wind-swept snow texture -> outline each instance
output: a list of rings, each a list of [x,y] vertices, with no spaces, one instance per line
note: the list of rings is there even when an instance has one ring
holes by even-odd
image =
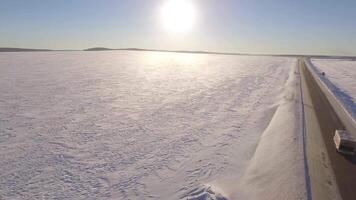
[[[331,91],[341,102],[353,118],[356,121],[356,60],[344,59],[312,59],[312,62],[321,78]],[[325,75],[321,75],[323,71]]]
[[[297,59],[281,57],[232,56],[149,52],[111,51],[105,52],[52,52],[30,53],[0,53],[0,199],[189,199],[229,199],[225,189],[232,188],[237,181],[243,190],[242,194],[252,197],[266,195],[278,197],[297,197],[276,194],[304,191],[304,187],[298,187],[304,179],[304,172],[300,172],[299,165],[294,165],[303,153],[299,135],[294,135],[299,123],[294,120],[298,116],[288,102],[295,97],[290,93],[285,93],[288,78],[293,74]],[[225,187],[213,184],[220,180],[225,183],[230,177],[233,181]]]

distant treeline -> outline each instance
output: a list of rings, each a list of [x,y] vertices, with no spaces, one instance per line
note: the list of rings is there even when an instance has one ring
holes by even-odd
[[[26,52],[41,51],[51,51],[53,50],[47,49],[36,49],[20,48],[12,48],[6,47],[4,48],[0,48],[0,52]]]

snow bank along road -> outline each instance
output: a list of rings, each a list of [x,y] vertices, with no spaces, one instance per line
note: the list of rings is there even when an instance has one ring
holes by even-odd
[[[313,67],[314,65],[318,73],[322,72],[326,73],[325,74],[322,79],[329,88],[334,94],[334,95],[338,97],[344,106],[356,121],[356,80],[355,82],[356,76],[356,61],[348,59],[312,59]]]
[[[305,94],[310,96],[310,100],[305,100],[306,118],[310,119],[307,121],[307,133],[309,140],[307,140],[308,148],[309,162],[313,195],[314,199],[342,199],[356,199],[356,194],[355,190],[356,186],[356,167],[355,156],[344,156],[336,152],[333,140],[334,133],[336,129],[345,129],[343,122],[339,118],[334,109],[338,109],[335,105],[331,104],[326,95],[330,95],[323,92],[321,86],[328,86],[326,85],[318,85],[316,79],[320,73],[313,73],[314,67],[312,64],[307,62],[307,67],[302,62],[302,67],[307,87]],[[320,144],[319,140],[323,141],[324,144]],[[314,119],[309,115],[315,115]],[[333,95],[336,93],[331,93],[329,94]]]
[[[0,198],[5,199],[184,199],[232,198],[257,199],[306,199],[302,139],[297,88],[296,58],[235,56],[146,52],[115,51],[109,52],[52,52],[30,53],[0,53]]]
[[[331,63],[324,64],[324,62],[316,62],[318,65],[308,62],[319,82],[323,86],[323,90],[334,109],[336,113],[349,133],[356,137],[356,103],[355,105],[356,89],[355,76],[356,74],[354,69],[353,71],[353,66],[356,62],[347,60],[337,60],[337,61],[329,59]],[[325,75],[320,75],[322,71]],[[326,70],[327,76],[325,73]]]

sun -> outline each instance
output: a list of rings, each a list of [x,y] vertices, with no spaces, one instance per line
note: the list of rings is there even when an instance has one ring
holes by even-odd
[[[161,9],[161,17],[163,25],[164,28],[168,31],[176,33],[182,33],[190,31],[192,29],[196,19],[196,11],[194,6],[190,0],[167,0]]]

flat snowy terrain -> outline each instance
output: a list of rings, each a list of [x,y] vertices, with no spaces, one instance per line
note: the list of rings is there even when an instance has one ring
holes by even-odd
[[[325,74],[322,78],[322,79],[330,89],[341,101],[356,121],[356,60],[338,59],[313,59],[312,62],[314,66],[315,66],[319,73],[324,72]]]
[[[303,153],[298,104],[294,100],[299,97],[297,93],[298,83],[295,58],[188,54],[147,52],[113,51],[109,52],[50,52],[28,53],[0,53],[0,199],[210,199],[223,199],[218,193],[233,199],[305,199]]]

